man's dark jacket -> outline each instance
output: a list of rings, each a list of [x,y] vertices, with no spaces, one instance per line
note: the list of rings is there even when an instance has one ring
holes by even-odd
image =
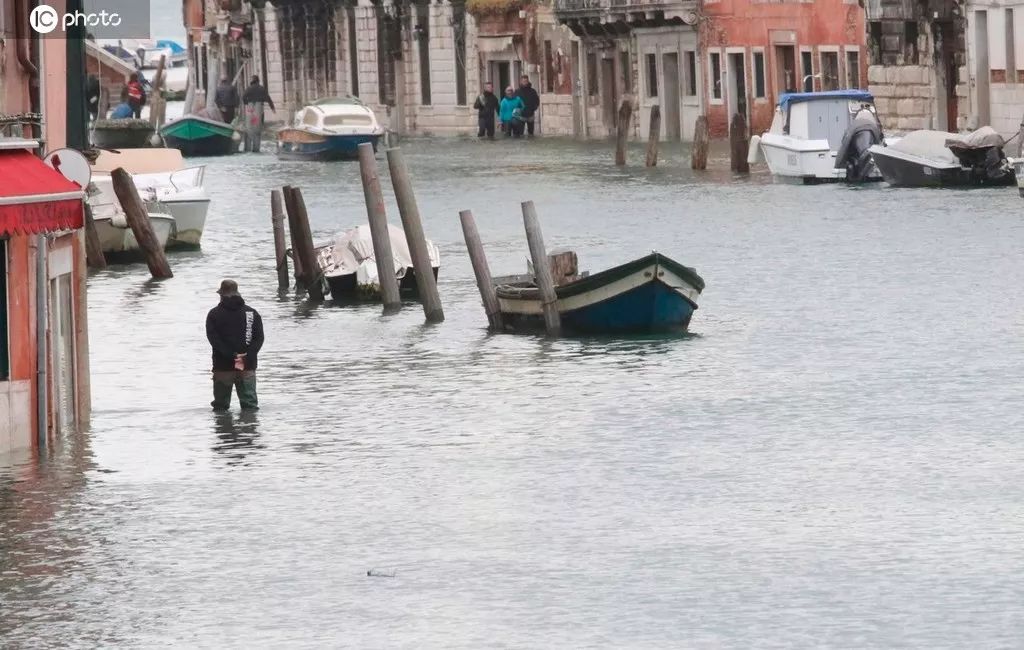
[[[520,87],[517,94],[522,99],[524,106],[522,113],[524,117],[530,117],[534,115],[540,106],[540,99],[538,94],[531,84],[528,83]]]
[[[249,85],[244,92],[242,100],[243,104],[258,103],[260,102],[267,103],[272,110],[276,110],[275,106],[266,89],[260,83],[255,83]]]
[[[499,108],[499,102],[496,96],[493,92],[484,91],[477,98],[474,104],[474,108],[478,111],[478,117],[480,118],[493,120]]]
[[[218,107],[235,108],[239,106],[239,98],[237,90],[233,84],[227,83],[221,83],[216,90],[215,103]]]
[[[245,370],[257,370],[257,356],[264,342],[264,334],[261,316],[255,310],[247,306],[241,296],[234,295],[223,298],[220,304],[209,312],[206,321],[207,336],[213,350],[212,357],[214,371],[233,371],[235,355],[245,353]]]

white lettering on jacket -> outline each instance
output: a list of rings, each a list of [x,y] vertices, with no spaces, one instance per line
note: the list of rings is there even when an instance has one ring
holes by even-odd
[[[253,331],[254,315],[254,311],[246,311],[245,345],[247,346],[251,343]]]

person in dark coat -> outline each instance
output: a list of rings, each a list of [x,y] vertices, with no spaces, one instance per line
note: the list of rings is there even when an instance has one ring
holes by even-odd
[[[245,113],[245,151],[259,153],[261,146],[261,140],[265,117],[264,112],[264,103],[270,107],[271,112],[276,112],[273,101],[265,87],[261,84],[259,76],[253,76],[249,85],[244,92],[242,97]]]
[[[499,100],[493,92],[493,85],[490,81],[484,84],[484,90],[476,99],[474,106],[478,113],[478,137],[482,137],[486,136],[493,140],[495,136],[495,127],[496,115],[499,109]]]
[[[226,278],[219,287],[220,303],[208,313],[206,321],[207,338],[212,348],[212,367],[214,400],[210,403],[215,411],[224,411],[230,407],[232,388],[237,392],[242,410],[258,410],[256,384],[257,356],[264,342],[264,336],[262,320],[258,312],[246,304],[238,292],[238,284],[234,281]]]
[[[520,78],[520,83],[517,94],[522,100],[524,105],[522,112],[522,117],[525,124],[526,132],[528,136],[534,136],[535,121],[535,117],[540,105],[540,99],[538,93],[533,87],[528,76],[524,75]]]
[[[215,99],[215,104],[220,111],[224,122],[230,124],[233,122],[239,105],[239,96],[236,88],[227,77],[223,77],[216,90]]]
[[[86,83],[86,92],[88,111],[93,122],[98,118],[100,93],[100,83],[98,77],[94,74],[89,74]]]

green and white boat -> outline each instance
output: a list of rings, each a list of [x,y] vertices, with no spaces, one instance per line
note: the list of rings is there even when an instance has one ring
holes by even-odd
[[[231,125],[195,115],[190,114],[166,124],[160,129],[160,133],[168,147],[179,149],[185,157],[230,155],[238,151],[239,137]]]

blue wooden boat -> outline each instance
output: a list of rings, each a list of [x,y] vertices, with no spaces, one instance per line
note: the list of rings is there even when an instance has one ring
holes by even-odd
[[[679,332],[687,329],[705,283],[695,270],[656,252],[647,256],[592,275],[586,275],[556,287],[557,306],[564,332],[581,334]],[[543,331],[544,325],[541,295],[531,276],[513,276],[494,280],[504,328],[510,331]]]
[[[298,111],[294,118],[293,124],[280,130],[277,135],[277,157],[283,160],[349,160],[358,158],[358,146],[363,143],[372,143],[376,152],[378,140],[384,134],[384,129],[377,121],[373,112],[356,98],[347,97],[322,99]]]

